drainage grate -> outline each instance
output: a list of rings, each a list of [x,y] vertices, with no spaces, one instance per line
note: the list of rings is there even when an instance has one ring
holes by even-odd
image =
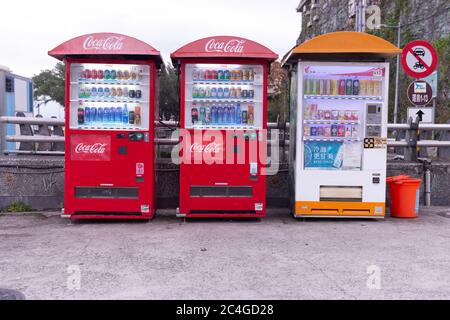
[[[1,289],[0,287],[0,300],[25,300],[25,296],[20,292],[15,290],[7,289]]]

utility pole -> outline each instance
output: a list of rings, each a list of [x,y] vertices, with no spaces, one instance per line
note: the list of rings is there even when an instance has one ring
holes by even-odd
[[[399,83],[400,63],[400,55],[397,55],[396,60],[396,81],[395,90],[394,111],[394,123],[397,123],[398,117],[398,109],[399,89]],[[397,47],[400,48],[401,42],[401,12],[400,10],[399,22],[398,20],[397,31]]]

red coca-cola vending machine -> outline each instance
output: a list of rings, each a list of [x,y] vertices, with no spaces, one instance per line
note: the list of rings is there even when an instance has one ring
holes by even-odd
[[[217,36],[197,40],[182,47],[170,55],[171,59],[180,72],[180,201],[177,216],[189,218],[257,218],[264,217],[266,213],[266,180],[264,169],[267,158],[267,138],[266,127],[268,70],[270,63],[278,57],[275,53],[259,43],[243,38],[227,36]]]
[[[157,92],[157,70],[161,68],[162,62],[160,53],[147,43],[128,36],[110,33],[98,33],[80,36],[63,43],[50,51],[49,55],[63,61],[66,66],[66,92],[65,133],[66,141],[64,210],[63,217],[74,219],[152,219],[155,210],[154,197],[154,120],[158,113]]]

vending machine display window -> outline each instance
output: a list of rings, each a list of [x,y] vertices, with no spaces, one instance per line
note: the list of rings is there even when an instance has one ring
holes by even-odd
[[[263,67],[259,65],[215,64],[186,64],[185,81],[185,127],[189,129],[261,129],[263,125]]]
[[[374,103],[381,103],[384,98],[384,81],[385,69],[381,67],[348,65],[323,65],[311,63],[303,66],[302,74],[303,78],[303,89],[301,118],[303,147],[303,166],[305,170],[363,170],[363,147],[368,125],[368,117],[373,111]],[[377,126],[381,131],[381,116],[378,124],[369,124]]]
[[[80,63],[72,63],[70,69],[70,128],[84,130],[149,130],[149,124],[150,78],[150,66],[146,65],[122,64]]]

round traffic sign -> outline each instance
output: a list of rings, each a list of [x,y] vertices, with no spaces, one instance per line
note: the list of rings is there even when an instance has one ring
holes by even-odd
[[[436,68],[438,60],[437,53],[436,51],[430,43],[424,40],[416,40],[407,44],[403,49],[401,57],[401,61],[403,68],[407,74],[415,78],[421,78],[429,76]]]
[[[408,88],[407,93],[409,99],[412,104],[416,106],[423,106],[429,103],[432,99],[433,92],[431,85],[426,82],[426,81],[421,80],[419,81],[415,81],[410,84]]]

